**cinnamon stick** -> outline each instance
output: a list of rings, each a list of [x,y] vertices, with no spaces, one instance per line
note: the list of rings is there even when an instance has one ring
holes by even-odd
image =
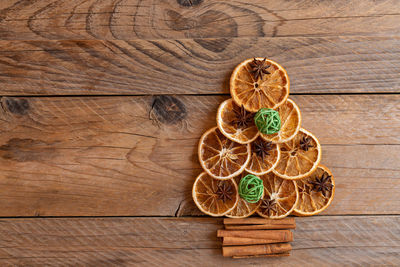
[[[223,243],[221,243],[225,246],[238,245],[246,245],[263,244],[278,243],[289,242],[293,241],[293,235],[286,235],[281,239],[262,239],[252,238],[232,237],[224,237],[223,239]]]
[[[250,218],[238,219],[228,218],[224,219],[225,228],[228,229],[237,229],[235,230],[244,229],[242,230],[249,229],[247,230],[254,229],[294,229],[296,226],[295,219],[291,217],[277,220],[261,218]],[[263,226],[257,226],[261,224]]]
[[[293,241],[293,233],[289,230],[218,230],[217,232],[217,236],[226,238],[227,237],[249,238],[254,239],[260,239],[269,240],[269,243],[285,242],[289,242]]]
[[[290,256],[290,255],[289,251],[288,253],[271,254],[259,255],[255,255],[239,256],[233,256],[232,258],[236,259],[245,258],[262,257],[279,257]]]
[[[244,246],[234,246],[222,247],[222,253],[224,257],[250,256],[259,255],[274,254],[285,253],[290,251],[292,246],[288,243],[281,243],[279,244],[256,245]]]

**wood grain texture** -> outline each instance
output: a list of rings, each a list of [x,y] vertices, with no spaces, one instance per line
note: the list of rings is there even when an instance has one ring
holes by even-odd
[[[83,218],[45,219],[0,219],[0,265],[5,266],[9,265],[16,266],[145,266],[153,265],[168,266],[256,266],[260,265],[279,266],[400,266],[400,216],[317,216],[309,218],[296,218],[298,227],[294,232],[293,250],[290,257],[276,258],[260,258],[237,260],[222,257],[221,242],[216,236],[216,230],[222,227],[222,219],[202,218]]]
[[[34,95],[38,94],[53,95],[85,95],[124,94],[137,95],[160,94],[212,94],[229,93],[229,78],[235,66],[247,58],[254,56],[266,56],[280,63],[287,69],[291,82],[291,93],[352,93],[375,92],[400,92],[400,76],[398,70],[400,66],[400,37],[341,37],[311,38],[298,37],[294,38],[226,38],[204,39],[200,42],[195,39],[167,40],[105,41],[0,41],[0,95]]]
[[[4,0],[0,4],[0,38],[12,40],[59,39],[121,39],[125,40],[142,39],[208,38],[223,37],[301,36],[375,35],[390,36],[399,34],[400,8],[397,1],[393,0],[367,1],[358,0],[354,1],[322,1],[318,2],[307,0],[293,2],[281,0],[270,2],[259,0],[250,2],[243,0],[236,1],[200,0],[193,1],[159,0],[151,1],[129,0],[98,0],[62,1],[49,0],[31,1]]]
[[[191,190],[194,179],[201,171],[197,158],[197,143],[202,133],[214,125],[217,106],[227,97],[217,96],[148,96],[144,97],[100,97],[2,98],[0,118],[0,186],[0,216],[103,216],[114,215],[151,216],[200,215],[191,198]],[[400,214],[400,171],[398,163],[400,156],[400,142],[398,134],[400,119],[399,105],[400,95],[383,95],[317,96],[292,96],[302,110],[303,127],[314,133],[322,144],[323,151],[322,162],[332,169],[336,179],[336,194],[332,205],[323,214]]]

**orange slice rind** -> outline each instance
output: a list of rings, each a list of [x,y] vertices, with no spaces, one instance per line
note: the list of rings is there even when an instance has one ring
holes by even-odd
[[[301,179],[295,181],[297,185],[299,192],[299,200],[293,212],[293,214],[300,216],[310,216],[318,214],[325,210],[331,203],[334,197],[335,189],[335,181],[333,176],[330,170],[324,165],[320,164],[314,172],[310,175]]]
[[[237,143],[225,137],[217,127],[214,127],[205,132],[200,139],[198,149],[199,160],[202,167],[209,175],[217,179],[229,179],[240,174],[244,170],[250,159],[250,145]]]
[[[232,99],[228,99],[220,104],[217,114],[217,124],[220,131],[228,138],[238,143],[242,144],[246,144],[251,142],[257,138],[259,134],[259,132],[254,122],[254,113],[246,111],[243,107],[239,107]]]
[[[273,170],[274,173],[279,176],[286,179],[300,179],[309,175],[316,170],[321,159],[321,147],[319,142],[317,138],[311,133],[306,130],[301,128],[296,136],[292,139],[287,142],[280,144],[281,155],[280,160]]]
[[[208,173],[202,172],[196,179],[193,186],[192,191],[192,196],[194,201],[199,209],[204,213],[215,217],[224,215],[228,213],[234,209],[238,202],[239,198],[237,185],[233,179],[225,180],[219,180],[215,179],[207,174]]]
[[[297,187],[295,181],[287,180],[279,177],[272,172],[259,177],[263,180],[264,188],[264,196],[261,200],[260,206],[257,210],[257,213],[261,216],[266,218],[277,219],[283,218],[289,215],[294,209],[296,207],[299,196]]]
[[[250,160],[245,169],[248,172],[255,175],[262,175],[267,173],[273,170],[278,163],[280,158],[280,152],[279,145],[271,142],[266,141],[259,137],[250,144],[251,149],[251,153]]]
[[[262,108],[268,108],[275,109],[285,102],[289,94],[290,81],[286,71],[281,65],[269,59],[263,58],[256,58],[254,59],[248,59],[240,63],[234,70],[231,76],[230,83],[230,88],[231,96],[238,106],[244,106],[245,109],[251,112],[256,112]],[[262,65],[260,68],[263,71],[253,71],[258,68],[255,63]]]

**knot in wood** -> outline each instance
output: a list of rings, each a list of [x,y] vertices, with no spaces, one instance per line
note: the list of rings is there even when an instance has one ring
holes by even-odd
[[[187,7],[196,6],[200,4],[200,3],[204,1],[202,0],[177,0],[177,3],[182,6]]]
[[[180,100],[173,96],[165,95],[161,95],[159,96],[155,96],[152,103],[152,110],[151,110],[154,115],[156,120],[162,123],[169,124],[175,124],[182,121],[186,116],[187,114],[185,106]]]

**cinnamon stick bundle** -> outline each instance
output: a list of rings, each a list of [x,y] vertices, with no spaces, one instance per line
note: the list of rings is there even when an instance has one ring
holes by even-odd
[[[295,218],[288,217],[290,218],[286,218],[277,220],[261,218],[250,218],[238,219],[228,218],[224,219],[225,229],[237,230],[266,229],[264,230],[271,229],[292,229],[296,228]]]
[[[231,237],[224,237],[223,240],[222,244],[225,246],[240,245],[245,245],[264,244],[277,243],[292,242],[293,240],[293,236],[291,235],[285,235],[283,239],[279,240],[263,239],[251,238]]]
[[[290,253],[288,252],[286,253],[271,254],[259,255],[255,255],[239,256],[232,256],[232,258],[236,259],[245,258],[262,257],[281,257],[290,256]]]
[[[267,239],[269,243],[288,242],[294,241],[293,240],[293,233],[289,230],[218,230],[217,232],[217,236],[220,237],[225,237],[223,238],[231,237],[253,239],[262,239],[266,242]]]
[[[224,247],[222,248],[222,252],[224,257],[234,257],[247,256],[262,255],[277,254],[289,252],[291,249],[291,245],[288,243],[281,243],[277,244],[258,245],[242,246],[232,246]]]

